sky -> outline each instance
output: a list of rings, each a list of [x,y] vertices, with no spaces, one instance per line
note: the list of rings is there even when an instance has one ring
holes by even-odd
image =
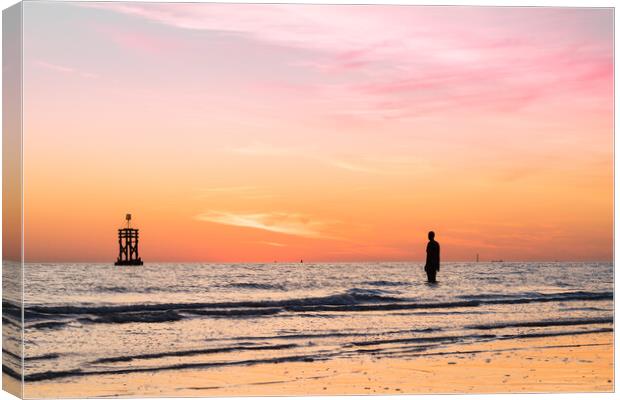
[[[611,260],[613,239],[613,19],[612,9],[543,8],[161,3],[94,3],[24,2],[24,249],[26,261],[114,261],[118,252],[116,235],[129,211],[140,230],[140,254],[145,261],[239,262],[424,260],[427,231],[434,230],[442,248],[442,260],[529,260]]]

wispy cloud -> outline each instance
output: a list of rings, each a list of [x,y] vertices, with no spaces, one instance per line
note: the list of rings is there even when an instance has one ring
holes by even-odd
[[[355,164],[347,161],[341,160],[331,159],[327,159],[323,161],[329,165],[337,168],[349,171],[358,172],[375,173],[379,172],[377,170],[366,166]]]
[[[228,149],[225,151],[240,155],[262,157],[293,157],[300,159],[312,160],[331,167],[355,173],[383,174],[394,175],[409,174],[428,170],[429,166],[422,160],[410,156],[396,155],[392,156],[388,155],[380,156],[354,157],[343,155],[325,155],[319,154],[315,149],[307,148],[281,147],[270,144],[262,143],[256,143],[246,146]]]
[[[200,198],[222,196],[230,196],[230,195],[241,198],[250,199],[260,199],[273,198],[274,194],[263,189],[253,186],[224,186],[222,187],[215,187],[199,188],[196,197]]]
[[[264,244],[269,246],[278,247],[286,247],[286,244],[281,243],[277,242],[275,242],[263,241],[258,243]]]
[[[226,186],[222,187],[211,187],[198,189],[203,192],[218,193],[232,193],[230,192],[239,193],[243,193],[252,192],[258,189],[254,186]]]
[[[325,159],[325,162],[332,166],[354,172],[362,172],[375,174],[392,175],[409,175],[414,174],[427,173],[431,167],[427,161],[413,156],[393,155],[385,155],[381,156],[376,156],[358,157],[351,160],[347,158],[333,159]]]
[[[224,211],[211,210],[204,213],[197,215],[195,219],[202,221],[226,225],[258,229],[270,232],[278,233],[309,238],[328,238],[329,236],[323,231],[326,227],[326,222],[318,220],[306,215],[297,213],[274,212],[266,213],[239,213]]]
[[[84,78],[98,78],[99,76],[93,73],[81,71],[75,68],[63,65],[48,62],[46,61],[38,60],[34,63],[39,67],[44,68],[53,71],[65,74],[70,74],[80,76]]]
[[[261,142],[256,142],[254,143],[229,149],[229,151],[237,154],[259,156],[281,156],[298,154],[299,150],[295,148],[291,148],[276,146],[269,144]]]

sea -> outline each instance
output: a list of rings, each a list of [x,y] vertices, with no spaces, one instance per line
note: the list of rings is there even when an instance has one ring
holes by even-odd
[[[309,362],[339,358],[410,358],[441,354],[452,345],[501,341],[518,338],[539,338],[613,331],[613,264],[608,262],[455,262],[442,264],[437,284],[427,284],[422,264],[403,262],[353,262],[349,263],[267,263],[263,264],[155,263],[138,266],[115,266],[111,264],[26,264],[24,268],[24,378],[26,383],[59,380],[75,380],[94,375],[129,375],[133,373],[218,368],[292,362]],[[20,294],[13,291],[21,276],[17,266],[4,266],[16,269],[14,274],[4,274],[3,327],[6,339],[3,351],[3,372],[17,378],[20,370]]]

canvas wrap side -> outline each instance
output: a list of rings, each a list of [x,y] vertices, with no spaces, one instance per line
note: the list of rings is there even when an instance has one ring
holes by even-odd
[[[22,127],[22,77],[23,73],[22,62],[22,44],[23,4],[19,3],[3,11],[2,37],[3,97],[3,129],[2,152],[3,159],[2,194],[2,291],[3,295],[2,310],[2,364],[3,370],[2,389],[18,397],[23,397],[23,243],[23,222]]]

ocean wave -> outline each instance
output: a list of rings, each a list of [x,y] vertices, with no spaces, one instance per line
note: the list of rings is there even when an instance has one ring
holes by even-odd
[[[280,344],[276,345],[265,345],[261,346],[257,345],[242,345],[226,347],[199,349],[195,349],[171,352],[152,353],[124,356],[100,358],[92,362],[92,364],[105,363],[127,362],[139,359],[153,359],[169,357],[182,357],[208,354],[227,353],[240,351],[263,350],[278,350],[289,349],[299,346],[295,344]]]
[[[43,354],[38,356],[33,356],[25,357],[26,362],[27,361],[34,361],[47,360],[58,359],[62,356],[61,355],[57,353],[51,353],[47,354]]]
[[[128,287],[118,286],[97,286],[95,289],[96,292],[118,293],[130,293],[135,291],[137,290]]]
[[[497,352],[510,351],[516,350],[515,348],[503,349],[491,349],[458,351],[424,352],[420,352],[420,346],[405,347],[407,348],[401,348],[391,354],[395,355],[397,354],[406,355],[412,357],[426,357],[450,355],[465,354],[473,354]],[[569,331],[557,332],[535,333],[519,334],[499,336],[494,339],[497,340],[515,340],[537,338],[591,334],[613,332],[613,329],[609,328],[604,328],[600,329],[596,329],[583,331]],[[596,346],[600,344],[595,344],[569,345],[556,345],[540,346],[537,348],[552,348],[580,346]],[[375,352],[378,350],[370,350]],[[387,352],[382,352],[380,353],[384,354]]]
[[[478,335],[473,335],[465,336],[461,335],[447,336],[437,336],[415,337],[411,337],[388,339],[384,339],[364,341],[356,341],[351,343],[352,346],[374,346],[386,344],[405,343],[429,343],[440,342],[446,344],[460,342],[466,339],[491,339],[496,337],[496,335],[490,334],[482,334]]]
[[[543,327],[566,326],[605,324],[613,323],[613,318],[590,318],[588,319],[575,319],[553,320],[531,321],[521,321],[492,324],[483,324],[471,325],[464,327],[468,329],[487,330],[507,328],[526,327]]]
[[[96,306],[92,305],[73,306],[69,305],[30,305],[26,307],[25,314],[27,319],[33,317],[60,315],[81,315],[85,314],[96,315],[102,315],[114,313],[124,313],[158,311],[177,310],[212,309],[237,309],[287,307],[323,305],[329,306],[395,302],[405,301],[405,299],[389,296],[383,296],[383,291],[353,288],[344,293],[326,296],[277,300],[249,301],[203,303],[159,303]]]
[[[406,282],[391,281],[381,280],[377,280],[375,281],[368,281],[360,282],[364,285],[375,286],[381,287],[383,286],[387,287],[406,286],[410,284]]]
[[[141,312],[119,313],[111,313],[93,318],[81,318],[77,321],[84,323],[152,323],[173,322],[181,320],[183,317],[178,313],[172,310],[165,310],[167,311],[156,312]]]
[[[241,318],[246,317],[269,316],[277,314],[283,311],[283,308],[257,308],[239,309],[235,308],[233,309],[196,309],[182,310],[183,312],[195,315],[217,317],[226,317],[235,318],[233,317]]]
[[[327,338],[371,336],[384,335],[391,335],[411,333],[428,333],[441,331],[441,328],[424,328],[420,329],[410,329],[400,330],[380,331],[358,332],[335,332],[333,331],[321,333],[286,333],[278,335],[268,336],[243,336],[233,337],[229,340],[280,340],[287,339],[289,340],[306,339]]]
[[[53,371],[39,372],[28,374],[23,377],[24,381],[33,382],[72,377],[79,377],[93,375],[122,375],[130,373],[151,372],[178,370],[194,369],[217,368],[229,366],[248,366],[260,364],[273,364],[289,362],[312,362],[327,359],[326,355],[297,355],[293,356],[288,356],[259,359],[253,359],[236,361],[224,362],[192,363],[167,365],[150,367],[96,370],[86,370],[79,368],[57,371]],[[19,379],[20,375],[3,364],[3,371],[9,375]]]
[[[174,322],[190,316],[224,317],[235,318],[268,316],[282,313],[353,312],[381,311],[426,310],[441,310],[455,312],[460,308],[472,308],[489,305],[537,303],[546,302],[590,301],[613,300],[613,292],[570,292],[546,294],[529,294],[520,296],[480,295],[464,300],[432,302],[419,302],[414,299],[390,296],[384,290],[352,288],[344,293],[326,296],[272,300],[207,303],[183,303],[139,304],[96,306],[92,305],[75,306],[33,305],[27,306],[24,313],[27,320],[70,318],[74,318],[83,323],[123,323],[140,322],[149,323]],[[61,327],[65,320],[53,324],[41,325],[40,328]]]
[[[50,321],[46,322],[42,322],[33,324],[27,326],[27,328],[32,329],[55,329],[64,327],[69,322],[63,321]]]
[[[16,321],[11,318],[3,317],[2,318],[2,323],[5,324],[14,326],[21,329],[22,325],[20,322],[21,321]]]
[[[6,349],[2,349],[2,353],[7,355],[17,360],[21,361],[22,357],[21,356],[14,353]]]
[[[571,331],[549,332],[520,333],[520,334],[498,336],[497,340],[523,339],[532,338],[539,338],[559,336],[568,336],[585,334],[598,333],[602,333],[613,332],[613,328],[601,328],[597,329],[578,331]]]
[[[15,304],[9,301],[3,299],[2,304],[2,313],[3,317],[5,316],[9,316],[15,318],[13,319],[21,320],[22,316],[22,308],[20,304]]]
[[[14,370],[8,366],[4,364],[2,366],[2,372],[7,375],[13,378],[21,381],[22,377],[22,375],[18,372]]]
[[[242,282],[237,283],[233,283],[225,285],[225,287],[244,289],[257,290],[272,290],[285,291],[287,290],[286,286],[279,284],[258,283]]]
[[[564,300],[568,301],[577,300],[590,300],[613,299],[613,292],[598,292],[576,291],[570,291],[568,292],[546,293],[532,292],[509,294],[503,294],[491,293],[487,294],[465,295],[458,296],[458,298],[469,300],[478,300],[487,302],[512,301],[518,302],[541,301],[559,301]]]

